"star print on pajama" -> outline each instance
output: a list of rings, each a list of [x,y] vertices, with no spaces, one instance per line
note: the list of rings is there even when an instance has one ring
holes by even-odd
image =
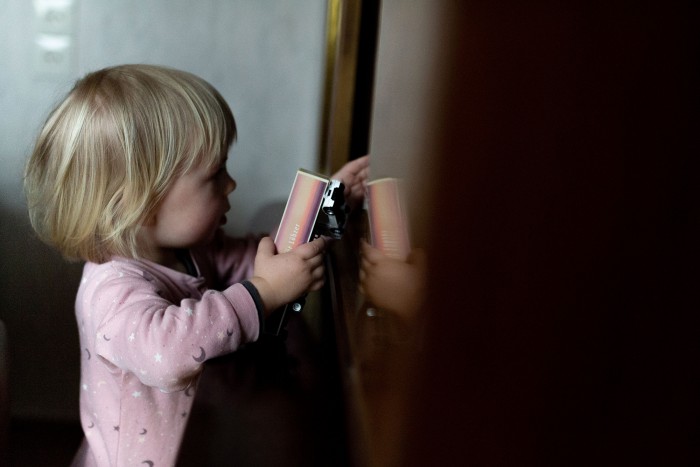
[[[241,282],[252,275],[252,267],[258,238],[232,239],[220,233],[209,247],[190,251],[199,275],[195,277],[143,260],[116,258],[104,264],[86,263],[76,302],[76,312],[82,352],[81,372],[80,413],[85,439],[73,465],[86,466],[119,465],[142,465],[169,466],[175,464],[201,371],[206,360],[235,351],[243,344],[257,339],[259,332],[259,316],[254,300]]]

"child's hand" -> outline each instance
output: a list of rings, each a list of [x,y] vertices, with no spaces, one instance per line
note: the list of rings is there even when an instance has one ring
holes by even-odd
[[[367,180],[369,176],[369,155],[363,156],[347,163],[337,172],[331,176],[332,179],[341,180],[345,187],[344,195],[347,203],[352,208],[359,204],[364,197]]]
[[[253,277],[249,280],[257,289],[265,306],[267,315],[281,306],[290,302],[308,292],[318,290],[323,286],[325,276],[324,276],[323,253],[326,247],[326,242],[322,237],[298,246],[286,253],[277,254],[274,243],[270,237],[265,237],[260,241],[255,259]]]
[[[361,290],[372,304],[377,307],[397,314],[409,320],[413,319],[424,298],[426,281],[425,276],[426,262],[424,252],[419,249],[413,249],[408,259],[404,261],[387,256],[380,250],[371,246],[367,242],[361,241],[361,248],[360,283]]]

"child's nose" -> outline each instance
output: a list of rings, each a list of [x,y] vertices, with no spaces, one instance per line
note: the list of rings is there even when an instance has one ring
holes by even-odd
[[[229,175],[227,173],[226,193],[227,195],[234,191],[236,189],[237,185],[236,181]]]

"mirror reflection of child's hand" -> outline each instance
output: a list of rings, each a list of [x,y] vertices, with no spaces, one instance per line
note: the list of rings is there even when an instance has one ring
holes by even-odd
[[[253,276],[249,281],[257,288],[268,314],[283,305],[290,302],[308,292],[319,290],[324,284],[324,269],[323,256],[326,246],[326,240],[322,237],[296,247],[288,252],[277,254],[275,244],[269,236],[261,239],[255,259]]]
[[[364,196],[367,181],[369,174],[369,155],[355,159],[347,163],[337,172],[331,176],[332,179],[341,180],[345,187],[344,193],[346,201],[351,208],[357,206],[362,200]]]
[[[424,250],[414,248],[406,261],[387,256],[380,250],[371,246],[367,242],[361,241],[360,283],[361,290],[372,304],[378,308],[392,312],[410,321],[414,318],[424,299],[426,282],[425,277],[426,262]]]

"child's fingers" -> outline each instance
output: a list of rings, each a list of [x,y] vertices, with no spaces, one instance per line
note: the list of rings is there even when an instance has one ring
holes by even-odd
[[[257,251],[259,255],[262,255],[262,257],[266,257],[273,256],[276,252],[276,248],[274,243],[272,239],[268,236],[261,239],[258,245],[258,249]]]
[[[335,174],[330,178],[342,180],[346,186],[354,184],[357,177],[364,174],[365,179],[368,173],[369,161],[369,156],[363,156],[347,163]]]
[[[366,250],[370,248],[370,245],[366,239],[362,238],[361,237],[360,242],[361,253],[364,254]]]
[[[366,187],[364,183],[356,183],[350,188],[349,193],[349,197],[353,199],[358,199],[363,198]]]
[[[325,282],[325,269],[322,261],[317,265],[312,267],[310,271],[308,291],[314,291],[318,290],[322,287]],[[314,261],[314,259],[308,261]]]
[[[364,156],[360,157],[348,162],[340,169],[339,173],[341,172],[353,175],[357,174],[365,168],[369,166],[369,155]]]
[[[309,291],[315,291],[320,290],[323,286],[325,282],[325,280],[324,279],[320,279],[320,280],[313,283],[312,284],[309,288]]]
[[[312,271],[311,276],[314,281],[322,280],[325,276],[325,269],[323,265],[323,264],[320,265],[315,267]]]
[[[294,253],[299,255],[302,259],[307,260],[319,255],[324,251],[326,246],[326,241],[322,236],[312,241],[298,246],[293,250]]]
[[[323,267],[324,261],[324,255],[320,254],[319,254],[305,260],[311,269],[314,269],[318,267]]]
[[[369,245],[366,241],[362,240],[361,245],[361,252],[363,261],[365,261],[369,264],[375,264],[386,258],[382,251]]]
[[[348,165],[355,174],[356,174],[364,170],[368,169],[369,165],[369,155],[364,155],[366,156],[359,157],[348,163]]]
[[[363,166],[355,173],[355,179],[359,181],[363,182],[367,180],[369,176],[369,166],[368,164]]]

